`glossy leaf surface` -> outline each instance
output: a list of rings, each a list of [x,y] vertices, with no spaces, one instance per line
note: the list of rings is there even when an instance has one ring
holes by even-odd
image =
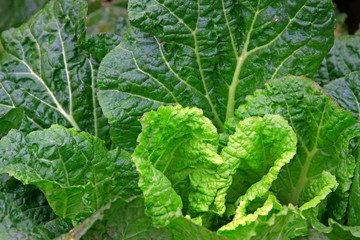
[[[44,195],[36,186],[24,185],[20,182],[6,175],[1,175],[0,194],[0,239],[51,239],[70,230],[72,226],[56,216],[48,204]]]
[[[83,0],[60,0],[58,1],[51,1],[40,11],[36,14],[26,23],[15,29],[11,29],[2,33],[1,38],[6,52],[0,61],[1,66],[0,71],[0,112],[17,107],[23,108],[27,119],[38,129],[46,128],[57,123],[67,127],[71,127],[88,132],[106,140],[108,131],[107,121],[103,116],[97,102],[96,79],[96,70],[87,54],[76,45],[85,40],[85,29],[87,5]]]
[[[354,35],[356,36],[345,35],[335,39],[334,45],[321,64],[319,69],[314,76],[313,80],[323,86],[336,79],[344,77],[352,72],[356,71],[360,71],[360,36]]]
[[[30,1],[26,0],[14,0],[10,1],[4,0],[0,0],[0,32],[1,32],[12,27],[17,27],[28,20],[28,19],[45,5],[49,0],[34,0]]]
[[[353,72],[341,78],[333,80],[328,84],[324,86],[324,90],[333,98],[334,98],[339,105],[351,113],[355,118],[359,120],[360,118],[360,73],[358,70],[357,72]]]
[[[24,117],[24,113],[23,109],[19,108],[14,108],[7,112],[4,116],[0,116],[0,139],[4,136],[12,129],[19,129],[22,123]]]
[[[312,75],[333,44],[334,15],[332,3],[328,0],[274,1],[270,0],[262,1],[251,0],[251,1],[218,0],[202,1],[193,0],[179,1],[155,0],[130,0],[129,5],[129,16],[132,28],[128,31],[120,45],[105,58],[99,71],[99,101],[112,127],[111,132],[112,139],[116,144],[132,149],[135,145],[135,140],[141,129],[137,119],[149,110],[156,109],[160,106],[179,103],[184,106],[197,107],[203,110],[205,115],[212,120],[221,133],[224,121],[232,117],[239,104],[244,102],[245,96],[252,93],[258,88],[262,88],[265,81],[288,74],[301,75]]]
[[[108,151],[103,141],[85,132],[79,133],[74,129],[67,129],[61,126],[56,125],[46,130],[33,132],[26,136],[21,132],[13,130],[0,141],[0,172],[5,172],[18,179],[25,184],[32,184],[40,188],[45,195],[50,205],[58,216],[65,218],[77,220],[89,215],[117,196],[129,197],[140,194],[137,184],[138,178],[129,153],[116,149],[112,151]]]

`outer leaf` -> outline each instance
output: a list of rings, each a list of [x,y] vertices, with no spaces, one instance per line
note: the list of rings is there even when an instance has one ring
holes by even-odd
[[[56,216],[48,204],[45,197],[41,191],[34,186],[24,186],[18,181],[12,178],[9,179],[8,175],[2,175],[2,183],[0,189],[0,239],[51,239],[69,230],[71,226]],[[52,228],[53,223],[57,224],[56,228]]]
[[[233,182],[227,193],[227,201],[233,203],[248,190],[249,195],[248,199],[252,200],[256,197],[263,196],[268,191],[271,186],[273,181],[277,178],[280,169],[292,159],[296,152],[296,138],[295,134],[287,122],[282,117],[274,115],[265,115],[264,118],[249,118],[242,121],[237,125],[235,134],[230,137],[228,144],[222,151],[221,155],[224,160],[230,164],[230,169],[233,169]]]
[[[356,166],[354,174],[353,181],[350,192],[349,201],[349,206],[347,212],[347,225],[352,226],[358,226],[360,230],[360,214],[359,216],[360,208],[360,200],[359,202],[360,196],[360,158],[359,139],[357,142],[357,148],[353,151],[356,158]]]
[[[103,240],[108,239],[162,239],[166,240],[181,239],[197,239],[226,240],[227,238],[221,236],[193,223],[189,220],[182,217],[175,219],[165,228],[157,228],[153,227],[151,218],[146,215],[144,211],[145,208],[143,199],[137,198],[127,202],[121,199],[119,199],[112,203],[110,207],[103,208],[86,220],[82,224],[60,239],[64,240],[93,239]]]
[[[360,99],[360,72],[354,72],[347,75],[343,78],[340,78],[332,81],[324,87],[325,91],[332,97],[334,98],[339,105],[347,110],[352,113],[355,118],[360,119],[360,103],[359,105]]]
[[[88,39],[85,43],[81,44],[81,48],[85,50],[86,50],[99,64],[108,52],[109,52],[119,44],[121,40],[121,37],[114,34],[105,33],[101,33],[93,36]]]
[[[12,27],[17,27],[21,24],[27,21],[32,15],[43,7],[49,0],[34,0],[30,1],[26,0],[10,0],[12,1],[4,0],[0,0],[0,32],[1,32]]]
[[[257,91],[254,95],[247,98],[247,103],[239,108],[236,113],[239,119],[251,116],[262,116],[269,113],[274,114],[279,114],[288,120],[298,139],[297,152],[294,159],[284,168],[280,172],[278,180],[275,181],[272,189],[276,194],[281,202],[288,203],[298,204],[303,191],[312,179],[317,179],[321,177],[323,171],[327,171],[335,175],[339,185],[336,191],[337,194],[332,201],[332,205],[337,207],[332,208],[332,214],[338,218],[342,217],[346,211],[347,193],[351,185],[355,166],[355,159],[348,152],[348,147],[350,139],[359,135],[359,128],[355,119],[346,111],[341,108],[329,97],[325,94],[321,88],[308,79],[301,77],[289,77],[274,80],[266,84],[266,89]]]
[[[323,61],[319,69],[314,76],[313,79],[322,86],[336,79],[344,77],[352,72],[360,70],[360,36],[355,36],[345,35],[335,39],[334,45]]]
[[[202,1],[198,0],[175,1],[161,0],[130,0],[129,5],[129,16],[133,27],[128,31],[120,45],[111,52],[104,60],[99,71],[99,100],[112,126],[111,135],[114,142],[128,148],[134,148],[136,137],[141,129],[137,120],[143,113],[162,105],[179,103],[184,106],[193,106],[203,109],[205,116],[210,117],[221,132],[225,120],[233,116],[235,108],[244,101],[245,96],[262,87],[265,81],[287,74],[310,75],[314,72],[333,43],[334,15],[331,0],[299,0],[293,1],[221,0]]]
[[[85,53],[77,47],[77,43],[83,41],[85,28],[87,4],[81,0],[52,0],[25,24],[16,29],[11,29],[2,33],[1,37],[6,53],[0,61],[1,65],[0,72],[0,113],[3,108],[7,109],[21,106],[25,111],[26,117],[38,128],[46,128],[56,123],[66,126],[86,131],[107,140],[108,125],[106,120],[102,115],[101,110],[97,103],[96,88],[96,70]]]
[[[14,108],[7,112],[4,116],[0,116],[0,139],[4,136],[12,129],[19,129],[21,125],[22,121],[24,117],[24,113],[23,109],[19,108]]]
[[[63,218],[76,219],[91,214],[118,195],[129,197],[140,193],[137,187],[137,174],[130,160],[130,154],[119,150],[107,151],[103,141],[84,132],[80,133],[73,129],[67,129],[61,126],[53,126],[52,128],[42,131],[33,132],[27,136],[13,129],[0,143],[0,172],[6,172],[18,179],[25,184],[32,184],[38,186],[44,193],[55,213]]]
[[[189,214],[193,216],[203,212],[212,211],[222,214],[225,210],[225,194],[231,180],[227,169],[227,165],[216,152],[219,137],[214,126],[209,119],[205,118],[201,110],[194,108],[190,109],[179,106],[172,107],[168,106],[145,114],[141,121],[143,130],[138,139],[139,143],[133,154],[133,159],[140,174],[139,185],[144,194],[148,215],[153,216],[155,225],[166,225],[176,216],[180,216],[184,203],[184,215]]]

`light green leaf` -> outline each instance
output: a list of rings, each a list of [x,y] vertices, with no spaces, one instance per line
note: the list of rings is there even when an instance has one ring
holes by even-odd
[[[273,115],[266,115],[262,118],[257,117],[249,118],[239,122],[236,128],[236,132],[229,138],[228,146],[222,150],[221,155],[224,160],[229,163],[232,170],[233,179],[232,184],[228,191],[226,196],[227,202],[233,203],[242,195],[246,193],[246,198],[251,200],[266,194],[271,186],[273,181],[277,179],[280,169],[292,159],[296,152],[296,138],[295,134],[287,122],[281,116]]]
[[[112,127],[111,132],[112,140],[117,144],[130,149],[134,148],[136,138],[141,129],[140,125],[137,121],[144,113],[160,106],[179,103],[184,106],[198,107],[203,110],[205,115],[212,120],[219,130],[223,130],[224,121],[232,117],[237,106],[244,102],[245,96],[262,87],[267,80],[289,74],[300,75],[313,75],[333,43],[334,15],[332,3],[328,0],[273,1],[241,0],[213,0],[206,2],[195,0],[176,1],[154,0],[129,0],[129,16],[132,28],[128,30],[122,42],[104,60],[99,70],[99,100]]]
[[[332,81],[328,84],[324,86],[325,92],[335,99],[338,104],[342,107],[348,111],[352,113],[352,114],[356,119],[360,120],[360,102],[359,104],[360,98],[360,73],[358,70],[357,72],[353,72],[347,75],[343,78],[336,79]]]
[[[236,113],[239,120],[251,116],[263,116],[266,114],[279,114],[287,120],[296,134],[298,142],[297,147],[297,153],[292,161],[284,168],[280,172],[279,177],[273,184],[272,190],[282,203],[288,203],[299,204],[303,191],[312,180],[321,178],[323,171],[327,171],[336,176],[336,179],[339,184],[331,204],[336,207],[329,209],[330,213],[338,219],[344,216],[347,206],[347,200],[348,192],[350,188],[355,167],[355,159],[348,152],[348,147],[350,139],[359,135],[360,131],[356,119],[353,118],[350,113],[344,110],[340,107],[329,97],[325,94],[321,88],[310,80],[303,77],[294,77],[290,76],[271,81],[266,84],[266,89],[255,92],[254,96],[249,96],[245,105],[239,107]]]
[[[99,239],[97,240],[112,239],[119,239],[123,240],[132,239],[162,239],[166,240],[185,239],[198,239],[221,240],[226,240],[227,238],[219,235],[193,223],[189,220],[182,217],[175,219],[165,228],[155,228],[152,224],[152,219],[146,215],[144,211],[145,209],[144,200],[141,198],[137,198],[129,201],[124,201],[123,199],[119,199],[113,202],[110,206],[102,208],[92,216],[84,221],[85,222],[58,240],[77,240],[81,239],[88,240]]]
[[[27,135],[15,130],[10,131],[9,135],[3,138],[0,143],[0,172],[5,172],[18,179],[25,184],[31,184],[37,186],[45,195],[50,205],[58,216],[69,219],[80,220],[94,212],[116,196],[130,197],[140,193],[137,184],[138,178],[129,153],[116,149],[112,151],[107,150],[103,141],[85,132],[79,133],[74,129],[68,129],[56,125],[46,130],[33,132]]]
[[[307,234],[308,230],[308,226],[307,221],[314,218],[314,215],[320,202],[327,197],[330,192],[338,185],[334,176],[324,171],[320,179],[311,180],[302,193],[299,205],[303,204],[299,209],[290,204],[287,206],[282,206],[273,193],[267,191],[267,195],[262,194],[255,188],[250,187],[245,195],[239,198],[238,205],[234,219],[228,224],[219,229],[220,233],[232,238],[245,239],[272,239],[276,236],[281,236],[281,239],[286,239],[298,236],[303,236]]]
[[[322,222],[327,222],[329,217],[329,213],[327,205],[332,203],[331,197],[330,193],[335,190],[338,184],[334,176],[327,172],[323,172],[321,175],[321,178],[315,179],[310,180],[309,183],[303,191],[301,197],[299,204],[301,213],[306,219],[308,224],[312,226],[312,228],[309,227],[307,235],[308,237],[304,239],[313,239],[309,237],[312,235],[313,231],[319,231],[325,234],[330,231],[330,227],[326,227]],[[320,239],[328,239],[323,235],[319,235],[323,237]]]
[[[195,108],[190,109],[179,106],[160,107],[157,111],[152,111],[145,114],[141,121],[143,129],[138,139],[139,144],[133,153],[133,159],[140,174],[139,185],[144,194],[148,215],[153,216],[155,225],[167,225],[174,217],[182,215],[181,209],[185,215],[195,216],[201,213],[210,211],[222,214],[225,210],[225,193],[231,181],[228,170],[228,166],[216,152],[219,139],[216,129],[209,119],[203,116],[203,112]]]
[[[7,175],[3,174],[1,177],[0,192],[0,239],[47,239],[51,239],[70,230],[72,226],[56,216],[48,204],[44,195],[37,187],[23,184]],[[57,225],[56,228],[52,228],[53,223]]]
[[[359,49],[360,43],[360,36],[345,35],[335,39],[334,45],[323,61],[320,67],[312,79],[323,86],[336,79],[344,77],[352,72],[356,71],[360,71],[360,53]]]
[[[298,236],[306,235],[307,229],[306,219],[301,215],[299,210],[291,204],[288,206],[282,206],[274,196],[275,195],[270,194],[263,206],[259,207],[254,213],[239,216],[227,225],[219,229],[219,234],[226,236],[230,239],[289,239]],[[247,205],[242,205],[244,211],[243,214],[246,214],[246,209]]]
[[[108,139],[108,125],[97,102],[96,75],[96,70],[87,54],[76,45],[85,40],[85,28],[87,4],[81,0],[52,0],[26,23],[15,29],[11,29],[2,33],[1,39],[6,52],[0,61],[1,66],[0,71],[0,112],[16,107],[24,108],[27,120],[33,123],[38,129],[47,128],[56,123],[88,132],[105,140]]]
[[[320,178],[311,179],[306,186],[302,191],[300,194],[298,203],[301,211],[304,211],[315,207],[323,200],[333,191],[335,190],[338,185],[335,176],[332,175],[328,172],[323,171],[320,177]]]

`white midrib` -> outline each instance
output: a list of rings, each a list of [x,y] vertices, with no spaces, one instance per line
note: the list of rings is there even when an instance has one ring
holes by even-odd
[[[192,35],[194,39],[194,49],[193,49],[196,56],[197,63],[199,68],[200,76],[202,81],[203,87],[205,91],[205,95],[204,95],[208,102],[214,115],[214,120],[217,124],[222,132],[223,129],[223,125],[224,125],[219,116],[219,115],[216,110],[214,105],[211,100],[209,94],[209,92],[206,85],[205,80],[204,72],[203,72],[199,50],[197,38],[196,34],[200,16],[200,0],[197,1],[198,12],[198,16],[197,20],[196,27],[194,30],[191,28],[180,18],[165,5],[156,0],[158,3],[160,5],[167,9],[171,15],[173,15],[183,26],[189,30]]]
[[[300,172],[299,180],[296,186],[294,187],[295,191],[292,195],[292,203],[297,203],[299,199],[299,197],[304,187],[305,187],[309,180],[307,176],[310,166],[314,157],[318,151],[319,149],[317,148],[319,137],[320,139],[320,130],[322,127],[322,123],[324,118],[324,114],[326,110],[326,104],[323,109],[320,121],[318,126],[317,133],[315,141],[314,148],[313,148],[310,153],[307,148],[304,148],[305,152],[306,152],[307,156],[303,165]]]
[[[0,82],[0,84],[4,91],[7,95],[9,98],[11,102],[12,106],[1,104],[0,105],[7,107],[15,108],[15,105],[11,96],[5,88],[3,84]]]
[[[205,78],[202,67],[201,60],[199,53],[198,43],[196,34],[196,30],[192,32],[192,34],[194,38],[195,47],[194,50],[196,57],[197,63],[199,67],[199,70],[203,85],[206,94],[205,95],[205,96],[208,101],[214,115],[215,119],[214,119],[221,130],[223,129],[223,124],[210,98],[208,90],[205,82]]]
[[[237,56],[237,52],[235,51],[236,60],[237,60],[236,64],[236,68],[234,73],[230,87],[229,86],[228,99],[226,117],[226,121],[232,117],[233,117],[234,113],[235,105],[236,89],[238,84],[239,78],[240,73],[245,60],[249,54],[247,50],[250,42],[250,37],[254,27],[254,24],[257,18],[259,11],[256,11],[253,18],[252,22],[247,35],[243,49],[241,54],[238,58]]]
[[[63,60],[65,69],[66,77],[68,85],[69,97],[69,107],[70,115],[74,115],[72,113],[73,109],[72,104],[72,92],[71,87],[70,76],[68,68],[66,56],[65,47],[62,36],[60,27],[58,22],[56,18],[55,20],[57,25],[58,30],[59,38],[62,48]]]
[[[314,148],[310,153],[306,153],[308,154],[304,164],[301,169],[300,175],[299,177],[299,181],[294,188],[295,190],[296,191],[292,194],[292,198],[291,202],[293,203],[297,203],[299,199],[300,194],[308,182],[307,174],[309,170],[313,157],[315,156],[318,151],[318,148]]]
[[[92,96],[93,108],[94,126],[94,130],[95,136],[98,136],[98,123],[97,108],[96,104],[97,98],[96,86],[94,70],[91,60],[92,59],[89,59],[90,69],[91,67],[92,85]]]
[[[296,13],[293,18],[289,19],[289,21],[282,31],[273,39],[269,42],[261,46],[256,47],[248,51],[248,46],[250,42],[250,37],[254,27],[254,24],[256,20],[258,15],[261,12],[258,8],[255,13],[249,30],[246,39],[241,55],[239,57],[236,49],[235,44],[229,24],[225,10],[224,2],[222,1],[223,10],[225,17],[226,22],[230,35],[232,46],[237,60],[236,67],[231,84],[229,88],[228,102],[227,107],[226,120],[233,117],[235,108],[235,102],[236,88],[239,82],[239,76],[244,62],[249,55],[254,53],[269,46],[279,39],[286,30],[292,23],[296,19],[298,15],[301,11],[306,5],[307,1],[305,1],[303,6],[299,8],[299,9]],[[276,71],[271,78],[272,79],[276,74],[282,65],[282,64],[292,55],[288,56],[276,70]],[[258,7],[260,2],[258,1]]]
[[[26,62],[20,59],[17,59],[20,61],[27,67],[30,72],[29,74],[33,75],[45,88],[54,102],[56,106],[56,110],[60,112],[71,124],[75,129],[80,130],[80,128],[73,117],[73,116],[68,114],[63,108],[54,95],[52,91],[48,88],[47,84],[43,81],[43,79],[34,72]]]
[[[7,90],[6,90],[4,86],[0,81],[0,85],[8,96],[12,104],[12,106],[8,105],[5,105],[0,103],[0,106],[11,108],[16,108],[16,106],[11,96]],[[37,123],[33,119],[26,115],[26,118],[30,121],[36,126],[40,129],[43,129],[43,127],[42,127]]]

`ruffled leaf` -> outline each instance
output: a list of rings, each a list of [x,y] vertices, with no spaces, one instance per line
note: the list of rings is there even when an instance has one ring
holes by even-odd
[[[190,109],[179,106],[160,107],[157,111],[147,112],[141,120],[143,130],[138,139],[139,144],[132,157],[140,174],[139,185],[144,194],[148,214],[154,217],[155,225],[165,225],[176,216],[180,216],[182,208],[184,214],[197,215],[203,212],[213,211],[220,214],[225,211],[225,193],[230,181],[227,166],[217,152],[217,147],[219,139],[216,129],[209,119],[205,118],[201,110],[194,108]]]
[[[254,96],[249,96],[245,105],[239,107],[236,113],[238,119],[241,119],[252,116],[263,116],[266,114],[278,114],[288,120],[296,135],[298,141],[297,148],[297,153],[292,161],[284,168],[280,171],[279,178],[274,183],[272,189],[278,198],[283,203],[289,203],[298,204],[302,196],[303,191],[312,179],[320,179],[323,171],[327,171],[335,176],[339,185],[329,207],[330,214],[338,219],[344,216],[347,206],[347,202],[348,192],[350,188],[355,167],[355,158],[348,153],[348,147],[350,139],[360,135],[359,126],[350,113],[344,110],[335,103],[331,98],[327,96],[321,88],[310,80],[302,77],[295,77],[290,76],[274,80],[266,84],[266,89],[255,92]]]
[[[256,197],[263,196],[270,188],[273,182],[277,177],[281,168],[288,163],[292,159],[296,152],[296,137],[294,132],[285,120],[281,116],[275,115],[266,115],[262,118],[256,117],[250,118],[240,121],[236,127],[235,132],[229,139],[227,146],[222,150],[221,155],[224,160],[229,163],[232,170],[233,179],[232,184],[227,194],[227,201],[233,203],[242,195],[246,193],[248,194],[247,198],[252,200]]]

